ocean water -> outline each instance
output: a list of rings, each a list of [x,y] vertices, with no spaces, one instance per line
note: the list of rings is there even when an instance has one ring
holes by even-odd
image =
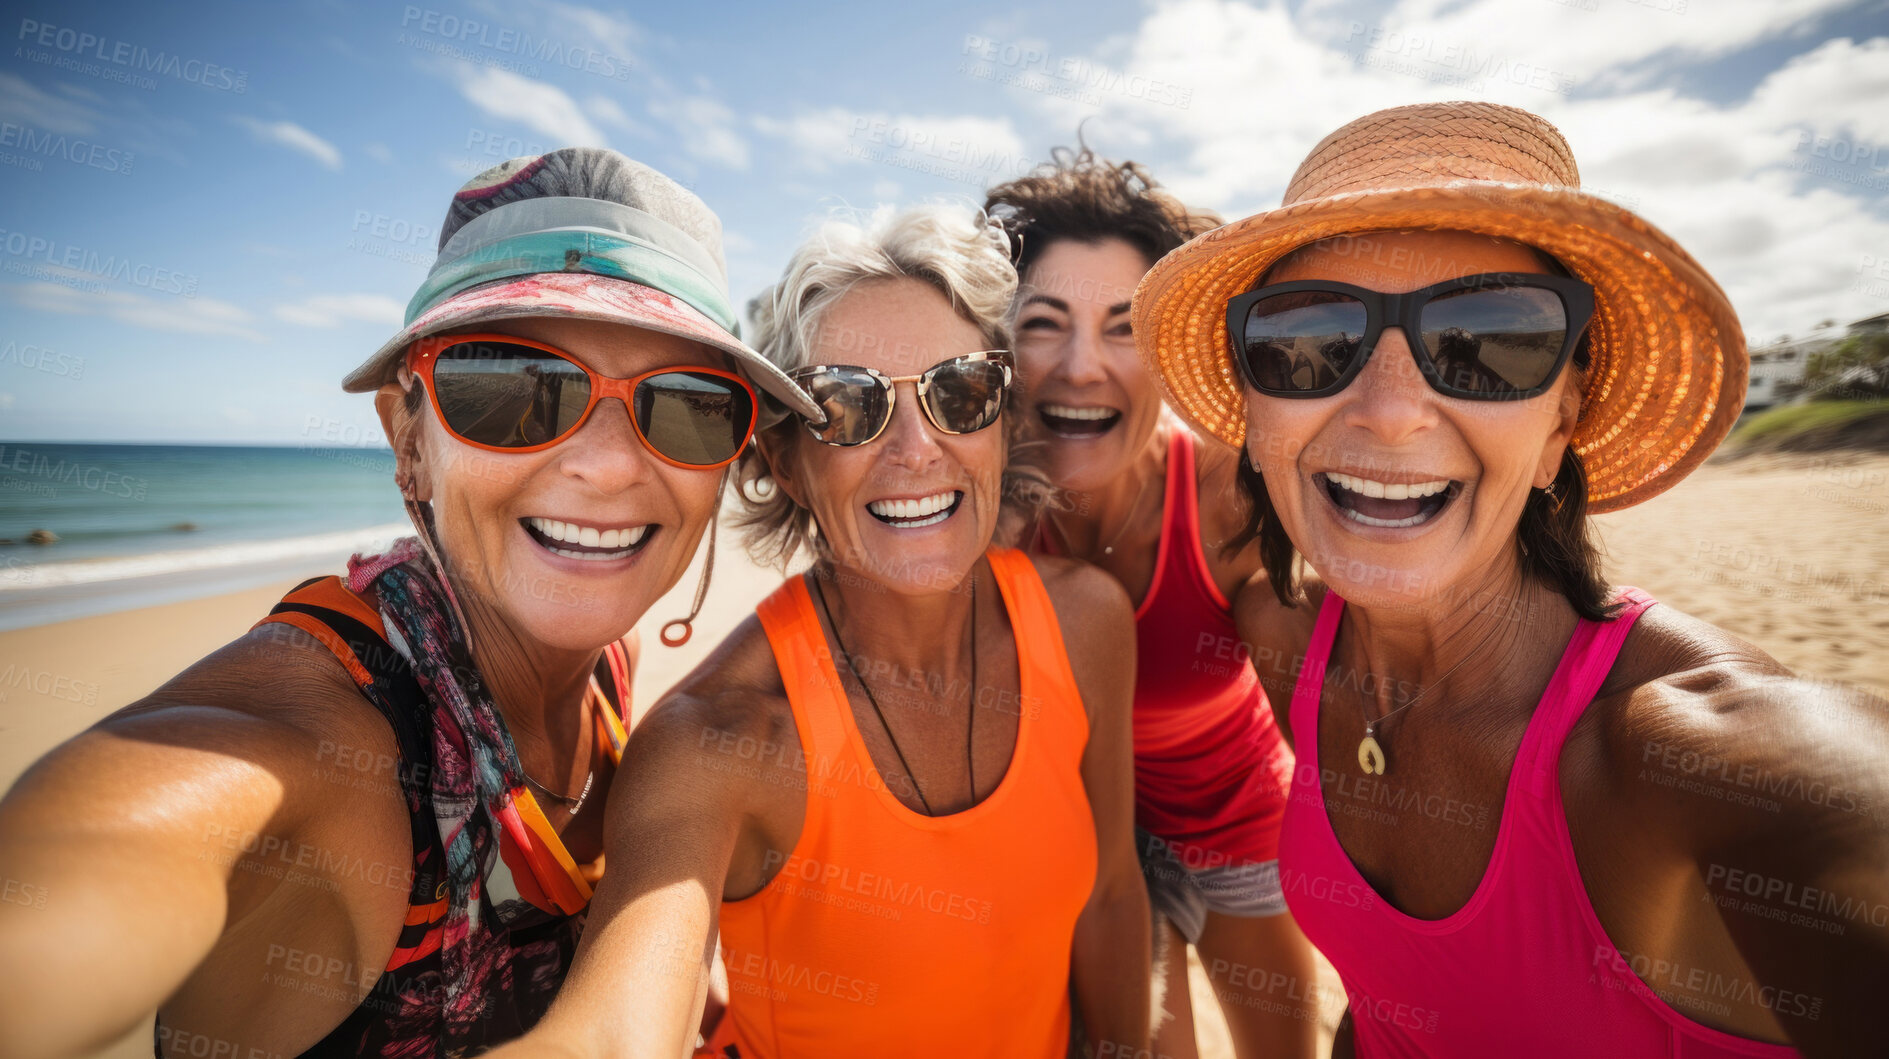
[[[0,628],[227,590],[301,573],[340,572],[336,563],[354,550],[408,531],[406,515],[392,481],[393,457],[385,448],[87,444],[0,442]],[[37,544],[28,539],[38,529],[57,535],[57,542]]]

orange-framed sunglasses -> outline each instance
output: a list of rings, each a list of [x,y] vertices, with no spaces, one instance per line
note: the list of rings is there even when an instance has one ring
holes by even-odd
[[[747,382],[734,372],[709,367],[669,366],[624,379],[601,375],[567,353],[548,344],[505,334],[480,333],[427,337],[410,345],[405,364],[424,385],[440,422],[458,441],[493,452],[530,453],[557,445],[578,431],[603,399],[614,397],[623,402],[641,442],[657,457],[676,467],[714,470],[735,460],[751,438],[757,415],[757,397]]]

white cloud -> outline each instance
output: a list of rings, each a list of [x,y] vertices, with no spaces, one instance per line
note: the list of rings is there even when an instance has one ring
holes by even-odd
[[[363,149],[363,153],[377,162],[390,165],[394,163],[395,159],[393,152],[384,144],[377,142],[373,142],[366,145]]]
[[[41,91],[23,78],[13,74],[0,74],[0,119],[16,122],[54,133],[69,135],[85,135],[95,132],[101,117],[96,111],[80,103],[58,97]]]
[[[329,170],[340,170],[343,163],[341,152],[331,143],[298,124],[286,121],[269,122],[245,116],[235,116],[234,121],[248,129],[259,141],[274,143],[289,148],[312,158]]]
[[[1179,0],[1150,11],[1111,64],[1127,77],[1190,89],[1187,106],[1163,106],[1152,94],[1103,90],[1086,100],[1017,88],[1010,94],[1063,129],[1092,114],[1087,137],[1108,153],[1141,158],[1182,197],[1237,217],[1275,206],[1293,170],[1318,141],[1344,123],[1380,108],[1423,101],[1476,98],[1518,106],[1553,120],[1570,142],[1585,186],[1634,210],[1679,240],[1725,287],[1754,343],[1826,317],[1848,320],[1882,311],[1884,304],[1857,281],[1862,262],[1889,245],[1889,39],[1824,41],[1771,72],[1743,102],[1717,103],[1649,83],[1684,57],[1718,57],[1780,36],[1833,1],[1726,0],[1681,16],[1638,5],[1535,4],[1525,20],[1494,0],[1406,0],[1370,23],[1332,14],[1330,5],[1309,5],[1294,17],[1277,1]],[[1820,158],[1819,136],[1835,154]]]
[[[298,302],[277,304],[274,308],[275,316],[286,322],[306,327],[329,328],[357,322],[384,324],[391,327],[399,327],[404,319],[405,304],[384,295],[362,293],[311,295]]]
[[[582,39],[616,60],[625,62],[634,61],[637,52],[641,50],[646,34],[637,24],[616,14],[578,5],[552,2],[542,6],[579,35]]]
[[[604,95],[594,95],[584,100],[583,109],[589,116],[606,125],[640,137],[646,137],[651,135],[649,128],[629,115],[616,100]]]
[[[706,96],[654,98],[648,104],[649,113],[672,128],[679,143],[691,157],[744,171],[750,163],[747,141],[735,130],[735,113],[716,99]]]
[[[607,138],[590,120],[576,102],[559,87],[496,68],[483,67],[462,72],[459,77],[459,88],[464,97],[487,114],[522,124],[550,139],[554,149],[570,146],[608,146]]]
[[[841,164],[878,162],[917,172],[963,176],[983,174],[992,182],[1018,176],[1042,160],[1026,154],[1022,139],[1008,116],[894,114],[883,111],[859,111],[839,106],[818,110],[803,110],[786,120],[756,117],[753,125],[764,134],[784,141],[794,149],[797,166],[815,172],[826,172]]]
[[[256,342],[267,341],[266,336],[253,328],[250,312],[234,304],[204,297],[159,299],[117,290],[87,290],[41,281],[11,286],[10,291],[15,301],[25,307],[69,315],[104,317],[136,327],[179,333],[225,335]]]

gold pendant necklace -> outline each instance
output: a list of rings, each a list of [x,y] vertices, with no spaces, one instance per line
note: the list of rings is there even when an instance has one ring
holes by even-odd
[[[1366,775],[1379,776],[1385,774],[1389,760],[1382,746],[1375,738],[1375,729],[1396,715],[1420,702],[1431,690],[1439,686],[1460,667],[1491,641],[1498,626],[1492,626],[1491,630],[1468,652],[1430,685],[1424,688],[1409,701],[1374,720],[1370,719],[1367,707],[1361,701],[1361,709],[1365,710],[1365,733],[1357,747],[1357,758],[1360,768]]]

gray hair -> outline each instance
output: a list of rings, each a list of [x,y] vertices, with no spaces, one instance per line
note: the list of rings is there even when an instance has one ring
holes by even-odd
[[[907,278],[925,282],[943,294],[958,314],[978,328],[987,349],[1012,349],[1010,312],[1018,281],[1003,230],[982,212],[935,202],[898,212],[882,205],[861,224],[841,219],[829,220],[794,253],[780,280],[748,303],[755,348],[786,372],[816,363],[814,345],[824,314],[857,286],[871,280]],[[755,560],[784,569],[803,548],[825,558],[810,511],[797,505],[783,490],[756,488],[770,473],[759,449],[765,446],[777,456],[806,439],[797,417],[790,415],[762,426],[738,463],[739,499],[735,519]],[[1036,467],[1020,460],[1022,418],[1014,415],[1005,417],[1009,456],[1005,471],[998,541],[1005,544],[1036,516],[1048,494],[1048,479]]]

